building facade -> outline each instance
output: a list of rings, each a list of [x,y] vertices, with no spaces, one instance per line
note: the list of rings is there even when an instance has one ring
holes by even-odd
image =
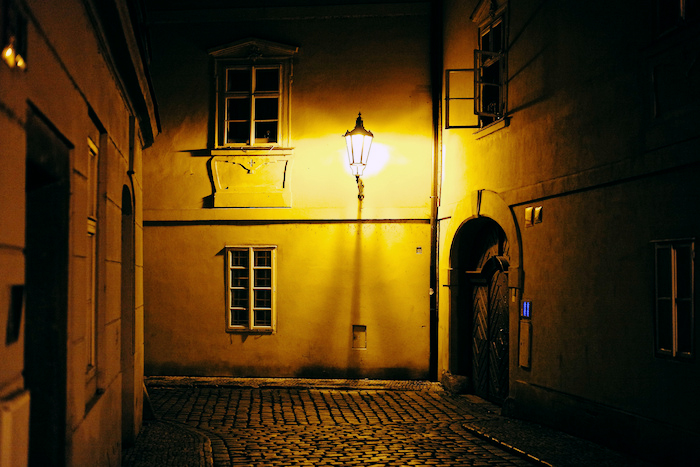
[[[700,167],[698,107],[700,34],[696,2],[615,2],[467,1],[443,1],[444,78],[439,187],[439,370],[459,377],[466,390],[501,404],[507,413],[555,426],[658,461],[682,463],[698,459],[698,348],[699,325],[693,296],[697,285],[694,247],[700,228],[698,203]]]
[[[376,1],[362,7],[341,2],[295,6],[210,2],[195,10],[173,2],[151,2],[149,32],[153,53],[152,74],[164,130],[149,152],[144,168],[144,212],[146,328],[146,373],[152,375],[425,378],[429,376],[433,145],[433,106],[430,61],[430,8],[427,3],[385,4]],[[355,126],[358,114],[374,137],[368,166],[357,180],[349,170],[344,134]]]
[[[0,66],[0,130],[2,134],[0,187],[2,227],[0,233],[0,319],[3,331],[0,346],[0,466],[119,465],[122,446],[133,442],[141,426],[143,395],[142,191],[141,176],[142,149],[150,144],[157,132],[155,111],[132,18],[139,14],[135,2],[62,0],[55,2],[4,0],[0,3],[3,62]]]
[[[434,378],[502,405],[505,413],[551,425],[660,462],[691,463],[698,460],[698,318],[694,301],[700,165],[699,83],[700,19],[696,1],[553,2],[530,0],[445,0],[441,2],[287,2],[271,0],[247,4],[204,0],[194,9],[185,1],[59,1],[1,0],[0,98],[2,226],[0,244],[0,321],[5,329],[0,358],[0,465],[117,465],[122,446],[133,441],[142,423],[142,375]],[[373,133],[370,158],[362,174],[351,172],[343,135],[357,123]]]

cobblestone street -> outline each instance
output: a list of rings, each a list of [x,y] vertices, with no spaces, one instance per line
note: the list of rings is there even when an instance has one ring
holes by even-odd
[[[141,439],[141,448],[125,452],[124,466],[190,466],[194,465],[235,466],[516,466],[550,465],[533,456],[484,436],[476,427],[497,420],[502,428],[505,422],[495,413],[498,408],[476,397],[449,395],[437,383],[424,383],[397,390],[396,383],[389,389],[367,387],[252,387],[182,386],[149,388],[151,403],[158,417],[155,425],[147,424],[141,436],[151,436],[150,440]],[[636,465],[605,451],[606,458],[584,460],[598,463],[581,465]],[[144,443],[160,446],[160,458],[142,447]],[[175,431],[175,440],[168,437],[166,431]]]

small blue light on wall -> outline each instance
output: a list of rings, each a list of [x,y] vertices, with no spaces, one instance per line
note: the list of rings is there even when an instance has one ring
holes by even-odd
[[[524,318],[530,318],[531,316],[531,302],[529,301],[523,301],[522,304],[522,308],[521,317]]]

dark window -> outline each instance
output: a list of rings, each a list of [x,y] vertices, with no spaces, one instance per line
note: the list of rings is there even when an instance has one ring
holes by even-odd
[[[480,29],[479,40],[479,49],[475,51],[474,60],[475,64],[474,89],[475,101],[475,114],[479,116],[479,124],[483,127],[504,117],[506,100],[505,91],[505,30],[502,18],[498,18],[490,24]]]
[[[692,357],[693,352],[694,292],[694,243],[690,241],[666,241],[657,243],[655,247],[656,285],[655,295],[656,299],[656,351],[658,355],[682,358]]]

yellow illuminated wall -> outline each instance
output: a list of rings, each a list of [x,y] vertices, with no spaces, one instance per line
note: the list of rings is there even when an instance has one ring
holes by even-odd
[[[154,13],[152,26],[153,80],[159,103],[163,132],[144,161],[145,262],[146,336],[146,374],[176,375],[297,376],[343,376],[427,378],[429,369],[430,216],[433,149],[431,86],[429,64],[429,5],[419,3],[407,5],[369,5],[360,17],[344,6],[301,7],[290,11],[286,20],[275,19],[276,10],[256,10],[246,19],[224,15],[229,24],[173,22]],[[298,48],[291,61],[290,122],[290,148],[256,152],[213,150],[213,62],[207,51],[248,38],[285,44],[285,50]],[[277,245],[277,331],[273,334],[226,333],[223,247],[239,245]],[[360,203],[355,177],[349,172],[344,133],[353,128],[359,111],[366,127],[375,135],[368,166],[363,174],[364,200]],[[352,350],[353,325],[366,326],[367,350]],[[210,201],[214,191],[225,194]],[[254,170],[258,160],[266,165]]]
[[[168,242],[159,242],[147,256],[146,268],[153,269],[160,267],[153,258],[171,258],[177,265],[148,280],[152,290],[146,296],[148,310],[167,310],[165,318],[150,312],[146,318],[147,373],[158,374],[312,377],[371,377],[426,378],[428,338],[428,291],[422,272],[429,268],[428,239],[429,223],[339,223],[191,226],[185,228],[149,227],[147,236],[168,235]],[[221,251],[224,245],[257,245],[277,245],[277,328],[274,334],[226,333],[225,293],[223,285],[225,257]],[[365,350],[353,350],[352,325],[366,326],[367,346]],[[196,249],[191,245],[194,238],[198,240]]]

